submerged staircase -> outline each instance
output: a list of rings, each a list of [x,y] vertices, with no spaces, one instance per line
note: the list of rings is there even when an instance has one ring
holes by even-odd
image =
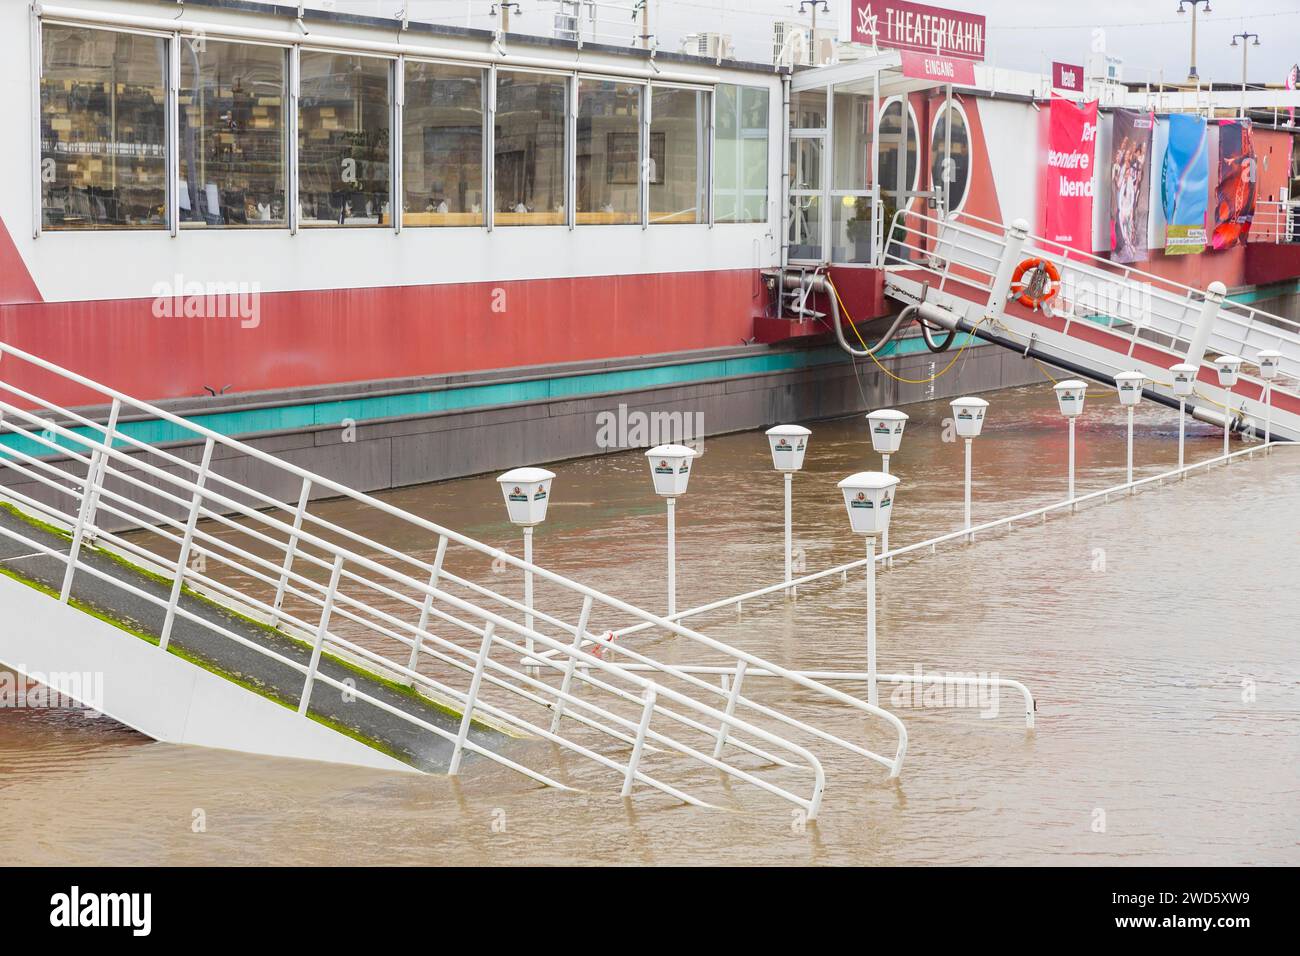
[[[157,739],[389,769],[451,773],[497,765],[551,787],[656,791],[698,806],[732,801],[736,780],[817,816],[830,755],[877,763],[897,777],[906,751],[906,731],[897,717],[839,690],[691,630],[19,350],[0,343],[0,663],[32,678],[70,672],[102,673],[103,700],[83,702]],[[720,684],[602,636],[634,627],[658,632],[673,654],[712,666]],[[848,739],[784,710],[822,702],[859,718],[864,740]],[[539,584],[537,602],[526,604],[475,578],[496,582],[501,571]],[[766,671],[772,704],[739,693],[747,667]],[[351,499],[346,525],[323,516],[312,504],[326,497]]]
[[[1081,253],[1032,235],[1023,219],[1009,226],[963,214],[944,219],[902,210],[894,218],[882,259],[885,295],[917,309],[917,317],[929,323],[969,333],[1083,377],[1112,385],[1118,371],[1140,371],[1148,380],[1147,397],[1178,408],[1170,367],[1184,362],[1198,369],[1194,393],[1186,398],[1186,412],[1221,427],[1226,417],[1233,430],[1300,442],[1300,323],[1228,300],[1222,283],[1200,290],[1124,265]],[[1043,258],[1054,265],[1061,278],[1057,295],[1035,309],[1021,303],[1011,285],[1018,263]],[[1226,353],[1244,359],[1243,374],[1231,390],[1221,387],[1215,367],[1206,360]],[[1279,375],[1269,383],[1257,371],[1260,351],[1280,352]]]

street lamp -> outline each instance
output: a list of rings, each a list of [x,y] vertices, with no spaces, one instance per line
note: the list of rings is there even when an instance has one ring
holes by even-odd
[[[1258,34],[1247,32],[1243,32],[1233,35],[1231,46],[1238,47],[1237,39],[1242,40],[1242,100],[1241,119],[1246,117],[1247,72],[1248,52],[1251,45],[1256,47],[1260,46],[1260,38]],[[1249,42],[1253,37],[1253,44]]]
[[[989,402],[975,397],[961,397],[950,402],[954,415],[954,422],[958,437],[964,438],[965,446],[964,492],[964,517],[968,542],[970,539],[969,532],[972,526],[971,511],[972,441],[981,434]]]
[[[1068,499],[1073,502],[1075,496],[1075,421],[1083,412],[1086,394],[1086,383],[1076,380],[1067,380],[1056,384],[1054,388],[1061,413],[1067,417],[1069,429],[1068,474]]]
[[[779,425],[767,430],[774,469],[784,474],[784,533],[785,580],[788,585],[792,580],[792,481],[793,473],[802,469],[811,431],[805,427],[794,425]]]
[[[890,474],[890,456],[898,452],[909,415],[893,409],[881,409],[867,415],[874,450],[882,455],[882,471],[886,474]],[[882,535],[882,554],[889,553],[889,535],[887,527]],[[892,557],[886,560],[892,564]]]
[[[1141,401],[1146,378],[1140,371],[1123,371],[1114,376],[1120,403],[1127,408],[1127,484],[1131,485],[1134,479],[1134,409]]]
[[[1193,394],[1198,371],[1197,367],[1186,363],[1180,363],[1172,366],[1170,370],[1173,376],[1173,393],[1179,400],[1179,438],[1178,465],[1180,473],[1184,470],[1185,456],[1185,413],[1186,399]]]
[[[689,447],[673,444],[656,446],[645,453],[650,468],[655,492],[667,500],[668,573],[668,616],[672,617],[676,612],[675,527],[675,502],[677,497],[686,493],[690,475],[690,462],[698,453]]]
[[[525,626],[531,633],[533,626],[533,527],[545,521],[549,500],[549,494],[555,474],[547,470],[538,468],[520,468],[503,473],[497,480],[501,488],[510,521],[516,525],[523,527],[525,572],[524,583]],[[526,646],[529,656],[533,653],[533,639],[530,633],[526,638]]]
[[[1192,16],[1191,51],[1191,63],[1188,77],[1191,82],[1199,82],[1196,64],[1197,40],[1197,5],[1204,3],[1207,14],[1212,12],[1208,0],[1180,0],[1178,10],[1179,15],[1185,13],[1185,5],[1190,3]]]
[[[1275,350],[1261,350],[1257,356],[1258,371],[1265,384],[1264,395],[1263,399],[1266,411],[1265,424],[1265,447],[1271,442],[1271,400],[1272,382],[1278,375],[1280,367],[1281,353]]]
[[[866,536],[867,568],[867,646],[868,704],[878,706],[876,650],[876,603],[875,538],[887,531],[891,515],[895,488],[900,481],[897,477],[880,472],[862,472],[841,480],[837,485],[842,491],[852,531]]]
[[[817,17],[819,5],[822,13],[830,13],[827,0],[801,0],[798,13],[802,15],[811,7],[811,25],[809,39],[809,65],[819,65],[816,47],[817,43],[816,39]]]
[[[1228,401],[1224,406],[1223,454],[1226,460],[1229,453],[1229,443],[1232,412],[1230,405],[1232,393],[1232,388],[1236,385],[1243,360],[1239,357],[1232,355],[1222,355],[1213,361],[1218,373],[1219,384],[1228,392]]]

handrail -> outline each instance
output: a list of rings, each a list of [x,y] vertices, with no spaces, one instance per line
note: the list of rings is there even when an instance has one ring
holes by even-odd
[[[16,360],[101,394],[114,408],[107,425],[41,398],[37,392],[0,379],[0,388],[31,407],[0,400],[0,432],[19,436],[32,445],[0,446],[0,468],[10,468],[55,498],[55,506],[8,487],[3,491],[26,511],[75,529],[66,564],[65,592],[75,571],[90,570],[79,552],[84,538],[97,540],[177,579],[167,610],[168,620],[188,614],[179,600],[180,580],[280,624],[283,630],[334,647],[434,695],[561,745],[622,773],[627,769],[564,734],[556,734],[562,714],[575,724],[634,747],[636,759],[661,747],[718,769],[816,814],[826,779],[820,757],[786,735],[796,733],[881,764],[897,777],[906,751],[906,728],[896,716],[806,676],[718,641],[254,448],[11,346],[0,343],[0,372]],[[893,757],[886,757],[756,701],[737,701],[688,670],[639,654],[636,669],[586,652],[591,605],[661,628],[736,666],[749,666],[887,723],[898,737]],[[442,554],[451,542],[500,564],[528,572],[584,602],[584,615],[576,626],[537,607],[531,628],[510,619],[525,606],[442,566]],[[344,496],[429,535],[441,545],[433,564],[315,515],[307,506],[312,493]],[[814,775],[812,796],[799,796],[649,725],[646,716],[700,733],[730,735],[729,746],[778,766],[808,766]],[[218,445],[297,480],[303,490],[297,507],[217,472],[210,463]],[[114,423],[126,408],[169,423],[207,450],[200,463],[117,430]],[[400,659],[381,654],[283,605],[288,600],[400,647]],[[555,714],[551,730],[516,714],[511,707],[477,697],[481,688]],[[548,655],[544,667],[516,667],[491,657],[490,649],[505,645],[521,656],[534,644]],[[111,515],[133,530],[159,536],[165,554],[96,524],[95,514]],[[214,562],[246,581],[237,587],[185,564],[192,557]],[[422,663],[473,677],[470,692],[419,671]],[[692,802],[701,802],[634,768],[626,777]],[[636,706],[636,720],[591,701],[592,694],[603,694],[620,707]],[[481,643],[475,650],[435,632],[442,624]],[[245,547],[198,524],[203,518],[244,537]],[[750,743],[754,740],[792,755],[794,764]],[[418,625],[391,610],[393,606],[421,613]],[[753,722],[762,719],[787,728],[778,734]],[[456,750],[482,751],[469,740],[457,739]],[[569,690],[574,679],[590,691],[582,696]],[[547,673],[564,679],[559,689],[544,681]],[[57,456],[73,464],[71,469],[51,464]],[[468,592],[469,599],[450,593],[451,586]],[[544,774],[528,772],[533,779],[552,784]],[[565,637],[559,641],[542,628],[553,628]],[[331,574],[329,586],[311,575]],[[327,680],[317,672],[307,682]]]

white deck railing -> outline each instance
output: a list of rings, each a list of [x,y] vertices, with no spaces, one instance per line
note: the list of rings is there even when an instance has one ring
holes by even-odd
[[[297,706],[305,716],[313,686],[326,685],[447,740],[453,773],[469,751],[549,786],[562,786],[553,776],[477,743],[468,734],[474,717],[577,754],[621,778],[624,796],[640,783],[690,804],[706,803],[660,775],[698,780],[701,766],[752,785],[817,816],[825,786],[824,757],[835,752],[879,763],[897,777],[906,751],[907,733],[898,717],[832,687],[597,591],[9,346],[0,344],[0,474],[10,472],[0,494],[31,516],[69,529],[71,542],[65,551],[34,534],[0,527],[0,533],[66,565],[61,600],[68,602],[75,575],[88,575],[165,610],[159,648],[166,651],[176,619],[188,620],[304,675]],[[622,646],[611,661],[604,635],[636,623],[657,628],[677,639],[675,651],[727,670],[754,668],[779,680],[773,705],[738,695],[689,670]],[[457,732],[436,726],[320,672],[318,660],[326,647],[463,713]],[[890,757],[780,710],[780,694],[806,699],[807,695],[881,721],[895,744]],[[312,646],[306,665],[197,615],[180,599],[185,586],[273,625]],[[548,589],[534,609],[473,581],[458,561],[530,573]],[[165,600],[87,562],[85,550],[92,541],[172,580]],[[47,401],[31,383],[44,375],[89,390],[110,406],[106,422]],[[314,513],[310,502],[319,497],[345,497],[362,506],[356,524],[390,528],[390,544]],[[133,436],[128,416],[172,425],[182,440],[164,449]],[[548,653],[526,667],[519,662],[534,649]]]

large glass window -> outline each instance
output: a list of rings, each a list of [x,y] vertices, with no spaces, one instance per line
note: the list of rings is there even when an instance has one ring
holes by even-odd
[[[101,228],[162,228],[167,222],[167,164],[165,142],[167,99],[166,40],[157,37],[49,24],[42,28],[41,129],[41,192],[43,229]]]
[[[565,76],[498,70],[494,140],[494,219],[497,225],[562,225],[566,223],[566,180],[565,145],[567,121],[566,113],[568,80]]]
[[[875,77],[834,87],[833,110],[833,152],[831,176],[831,262],[867,264],[872,259],[874,226],[873,221],[874,193],[871,188],[874,124]]]
[[[825,87],[792,92],[790,102],[790,124],[792,129],[825,129],[828,110],[828,99]]]
[[[971,155],[970,141],[966,118],[959,105],[955,103],[950,108],[944,107],[936,119],[931,139],[931,173],[933,186],[943,194],[946,185],[947,190],[946,213],[952,213],[961,209],[967,194],[971,173]],[[947,129],[951,119],[951,132]]]
[[[375,226],[391,224],[390,144],[392,63],[386,59],[340,53],[303,50],[301,54],[299,117],[299,207],[302,226]]]
[[[403,112],[403,224],[409,226],[478,226],[484,222],[484,71],[478,68],[407,61],[405,68],[405,90]]]
[[[181,224],[188,226],[226,226],[285,225],[286,127],[284,113],[286,74],[286,51],[282,48],[184,37],[180,40],[179,141],[180,190],[178,198]]]
[[[703,223],[707,221],[706,196],[708,145],[707,131],[709,100],[708,92],[684,89],[653,87],[648,176],[650,187],[650,223]]]
[[[716,95],[714,190],[715,222],[766,222],[768,213],[769,121],[769,92],[765,89],[727,85],[717,86]]]
[[[623,224],[640,222],[641,146],[641,102],[643,87],[637,84],[598,80],[580,79],[579,87],[576,154],[577,160],[577,183],[576,212],[578,224]]]

